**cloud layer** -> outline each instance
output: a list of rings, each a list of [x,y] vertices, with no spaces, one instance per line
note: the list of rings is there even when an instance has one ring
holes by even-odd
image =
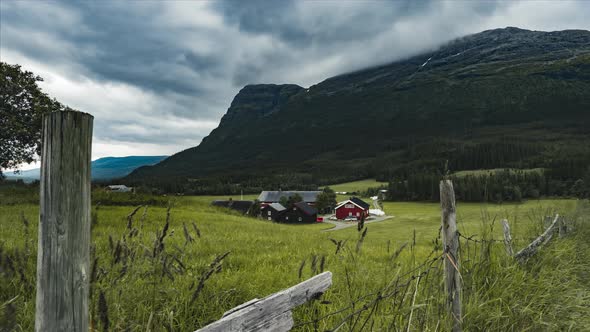
[[[80,2],[0,1],[0,58],[6,62],[20,64],[45,78],[41,86],[49,94],[69,106],[93,114],[95,118],[94,157],[127,155],[170,154],[196,145],[216,126],[236,93],[247,83],[294,83],[307,87],[331,76],[366,67],[393,61],[432,49],[454,38],[488,29],[510,26],[536,30],[590,29],[590,1],[583,1],[428,1],[266,1],[190,2],[186,1]]]

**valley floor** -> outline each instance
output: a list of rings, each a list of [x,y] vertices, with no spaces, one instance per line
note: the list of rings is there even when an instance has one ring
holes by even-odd
[[[334,226],[329,224],[286,225],[248,218],[209,205],[220,196],[172,197],[168,233],[164,241],[166,258],[159,260],[151,257],[150,251],[166,222],[166,208],[150,206],[139,211],[133,221],[133,227],[138,229],[138,235],[131,237],[127,228],[127,216],[135,206],[100,206],[95,212],[92,240],[99,273],[93,284],[92,313],[96,325],[101,325],[97,302],[100,294],[106,299],[111,327],[115,329],[145,330],[148,323],[155,329],[192,330],[218,319],[224,311],[253,298],[259,298],[295,284],[325,269],[334,272],[334,284],[324,299],[331,304],[315,304],[299,309],[295,314],[296,321],[302,322],[349,305],[352,299],[381,289],[391,282],[393,277],[409,271],[437,250],[441,206],[436,203],[384,202],[385,213],[396,217],[367,225],[367,237],[362,237],[355,227],[329,232],[321,232]],[[502,327],[508,330],[558,330],[569,326],[573,330],[585,330],[589,325],[590,286],[588,262],[577,270],[563,272],[576,279],[560,284],[550,284],[560,276],[533,265],[522,268],[505,258],[503,245],[493,245],[489,275],[498,274],[498,280],[476,299],[473,291],[466,291],[465,326],[469,329],[494,329]],[[14,322],[20,330],[32,330],[34,322],[34,297],[38,207],[30,204],[0,205],[0,245],[4,263],[10,256],[18,272],[11,274],[5,265],[1,273],[0,303],[5,314],[1,322],[6,323],[9,306],[14,309]],[[579,200],[532,200],[521,204],[492,204],[458,203],[459,232],[474,239],[502,239],[500,219],[507,218],[511,225],[516,248],[522,248],[543,230],[542,217],[556,213],[574,215],[579,208]],[[546,250],[565,262],[560,263],[551,257],[541,256],[538,260],[551,261],[550,270],[590,255],[588,244],[573,256],[577,239],[571,238]],[[374,325],[384,327],[394,320],[399,328],[408,322],[408,307],[399,303],[399,311],[376,310],[371,319]],[[428,294],[418,293],[418,301],[425,301],[414,315],[422,329],[433,329],[438,324],[432,315],[438,305],[427,305]],[[480,259],[481,246],[466,242],[466,259]],[[335,315],[315,323],[321,330],[334,327],[342,316]],[[204,278],[214,259],[227,252],[218,271]],[[465,279],[484,282],[465,262]],[[116,246],[122,246],[123,258],[115,258]],[[516,296],[539,302],[537,307]],[[313,326],[304,325],[298,330],[314,330]],[[569,312],[565,317],[555,317],[556,305],[560,315]],[[544,296],[540,287],[551,287]],[[344,247],[340,251],[335,244],[339,241]],[[573,293],[580,294],[572,303]]]

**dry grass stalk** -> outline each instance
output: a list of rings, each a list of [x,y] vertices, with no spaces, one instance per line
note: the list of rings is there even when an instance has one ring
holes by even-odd
[[[302,277],[304,267],[306,263],[306,259],[304,259],[301,263],[299,268],[298,271],[298,278],[301,279]]]
[[[335,254],[338,254],[343,247],[346,242],[346,240],[337,240],[330,238],[329,240],[336,245],[336,249]]]
[[[405,242],[405,243],[401,245],[391,257],[391,261],[395,260],[407,246],[408,244],[408,242]]]
[[[112,265],[117,264],[121,259],[122,248],[121,241],[119,240],[116,245],[112,257],[113,255],[113,258]]]
[[[130,230],[132,229],[133,218],[134,216],[139,210],[142,206],[137,206],[127,217],[127,229]]]
[[[166,214],[166,221],[164,226],[162,230],[162,232],[158,232],[157,238],[153,249],[153,257],[155,257],[164,250],[164,240],[167,234],[168,228],[169,230],[170,220],[170,207],[168,207]]]
[[[358,240],[356,249],[357,253],[360,252],[361,248],[367,233],[368,229],[369,228],[365,228],[365,229],[361,235],[360,239]]]
[[[185,223],[183,223],[183,228],[185,240],[185,245],[189,243],[194,241],[194,239],[190,234]]]
[[[109,331],[110,322],[109,319],[108,312],[108,308],[104,292],[101,290],[99,294],[98,307],[98,312],[100,321],[102,325],[103,331],[105,332]]]
[[[114,241],[112,235],[109,235],[109,246],[111,254],[113,253],[114,247]]]
[[[198,229],[196,223],[194,222],[192,222],[193,229],[194,229],[198,237],[200,238],[201,236],[200,230]]]
[[[230,251],[229,251],[221,255],[217,256],[209,266],[209,269],[204,272],[201,276],[198,283],[197,287],[190,300],[190,304],[193,304],[197,298],[204,287],[206,281],[210,278],[213,273],[219,273],[222,269],[221,264],[224,258],[230,254]]]
[[[418,288],[421,278],[421,276],[420,273],[416,281],[416,285],[413,296],[410,313],[408,320],[407,331],[408,332],[410,331],[412,318],[415,306],[416,297],[418,292]]]

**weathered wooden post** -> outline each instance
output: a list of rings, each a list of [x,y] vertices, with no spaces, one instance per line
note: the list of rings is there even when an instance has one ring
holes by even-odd
[[[567,232],[567,222],[565,218],[564,217],[560,217],[558,224],[559,224],[558,230],[558,234],[560,238],[566,236]]]
[[[206,326],[195,332],[282,332],[290,331],[293,327],[294,323],[292,315],[292,309],[314,299],[316,299],[328,289],[332,283],[332,272],[326,271],[294,286],[276,293],[270,295],[262,299],[254,299],[238,306],[226,312],[221,319]]]
[[[507,254],[510,256],[514,255],[512,244],[512,239],[509,225],[507,219],[503,219],[502,222],[503,226],[504,238],[504,242]]]
[[[91,193],[90,170],[93,117],[89,114],[73,111],[60,111],[44,115],[43,122],[40,188],[40,213],[38,241],[36,308],[35,331],[89,331],[88,319],[89,261],[91,213]]]
[[[461,331],[462,314],[461,313],[461,285],[458,256],[459,242],[456,221],[456,215],[455,198],[452,180],[442,180],[440,184],[441,216],[441,228],[443,244],[443,253],[445,262],[444,266],[445,278],[445,288],[447,292],[447,304],[453,319],[452,326],[452,331]]]

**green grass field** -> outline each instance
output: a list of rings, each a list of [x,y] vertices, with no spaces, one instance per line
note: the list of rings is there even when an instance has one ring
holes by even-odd
[[[329,185],[328,187],[337,192],[361,192],[366,190],[370,188],[375,188],[386,185],[387,187],[388,183],[386,182],[380,182],[373,179],[367,179],[345,183]]]
[[[333,226],[328,224],[292,225],[278,224],[245,217],[210,205],[211,200],[229,197],[200,196],[196,197],[171,197],[170,226],[164,241],[164,252],[154,257],[153,245],[166,220],[166,207],[148,207],[144,218],[144,209],[140,209],[134,219],[135,236],[129,235],[126,216],[135,208],[131,206],[102,206],[96,211],[97,223],[93,226],[92,238],[97,260],[97,276],[92,285],[91,314],[97,331],[105,327],[100,312],[107,312],[110,330],[156,331],[165,330],[193,330],[219,318],[224,311],[253,298],[260,298],[293,285],[325,269],[333,272],[334,284],[323,298],[330,304],[312,303],[295,311],[296,323],[310,320],[348,306],[363,307],[363,295],[391,287],[393,280],[403,280],[431,253],[436,252],[440,213],[439,204],[385,202],[384,211],[394,217],[386,221],[367,225],[367,233],[363,240],[355,227],[333,232],[321,232]],[[590,325],[590,296],[588,274],[585,280],[577,273],[589,273],[590,267],[574,271],[570,263],[590,257],[588,245],[580,250],[578,239],[571,237],[549,248],[538,259],[549,265],[546,271],[534,263],[521,268],[506,257],[501,243],[489,248],[490,254],[476,244],[466,244],[464,271],[466,283],[464,316],[466,330],[583,330]],[[32,331],[34,323],[34,297],[38,207],[31,204],[0,205],[0,246],[2,255],[0,297],[3,324],[12,324],[17,331]],[[579,208],[577,200],[538,200],[517,204],[490,204],[458,203],[458,221],[460,233],[479,239],[501,238],[501,217],[510,220],[516,248],[521,248],[542,231],[541,217],[556,212],[571,214]],[[366,310],[359,323],[345,322],[346,329],[358,330],[367,316],[375,330],[400,329],[411,323],[413,330],[445,330],[441,305],[440,275],[433,272],[432,279],[424,278],[414,306],[407,301],[415,285],[397,293],[371,314]],[[297,330],[334,329],[348,310],[310,325],[299,326]],[[216,272],[205,278],[215,257],[226,252],[230,254],[219,264],[212,264]],[[347,242],[338,254],[333,240]],[[108,308],[97,305],[101,292]],[[414,321],[408,324],[409,310],[414,310]],[[405,243],[409,243],[398,257],[395,253]],[[13,273],[6,263],[8,257],[13,262]],[[184,224],[190,237],[195,241],[187,242]],[[557,279],[572,278],[556,285]],[[25,227],[22,216],[30,223]],[[192,227],[193,221],[201,235]],[[561,262],[551,255],[559,255]]]

